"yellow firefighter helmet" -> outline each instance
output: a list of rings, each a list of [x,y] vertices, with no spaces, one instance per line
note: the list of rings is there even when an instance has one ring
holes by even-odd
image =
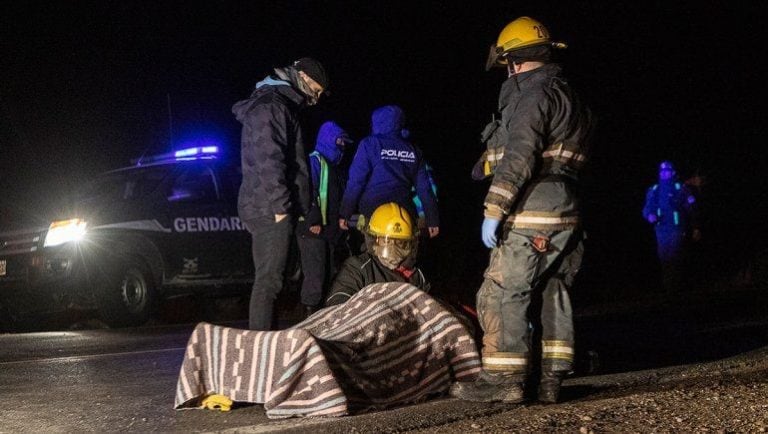
[[[373,213],[368,224],[368,232],[374,236],[405,240],[414,238],[414,227],[412,218],[407,210],[395,203],[390,202],[379,206]]]
[[[409,258],[415,258],[418,246],[418,239],[414,230],[413,219],[407,210],[395,203],[387,203],[378,207],[371,216],[367,229],[368,235],[366,236],[372,252],[384,266],[390,269],[395,269],[402,264]]]
[[[505,54],[526,48],[544,45],[549,45],[554,48],[568,48],[565,43],[551,41],[549,32],[545,26],[537,20],[525,16],[516,19],[508,23],[501,31],[495,45],[492,45],[486,67],[488,70],[491,66],[498,65],[507,65]]]

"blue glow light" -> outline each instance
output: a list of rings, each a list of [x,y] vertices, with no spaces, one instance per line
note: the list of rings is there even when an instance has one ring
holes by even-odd
[[[174,152],[174,158],[182,158],[193,157],[218,154],[219,150],[218,146],[205,146],[199,147],[188,148],[180,150]]]

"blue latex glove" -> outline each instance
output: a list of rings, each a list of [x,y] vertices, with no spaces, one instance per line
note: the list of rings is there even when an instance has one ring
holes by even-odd
[[[486,247],[491,248],[496,247],[498,239],[496,234],[500,221],[498,220],[486,217],[483,222],[482,227],[482,240]]]

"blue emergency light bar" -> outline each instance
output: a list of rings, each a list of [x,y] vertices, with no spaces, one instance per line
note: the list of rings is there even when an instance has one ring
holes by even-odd
[[[150,156],[146,156],[138,159],[131,160],[131,163],[140,166],[147,163],[167,162],[172,161],[182,161],[200,159],[213,159],[220,155],[220,150],[219,146],[213,145],[207,145],[205,146],[198,146],[181,149],[174,152]]]
[[[206,146],[202,147],[195,147],[179,150],[174,152],[174,158],[185,158],[202,156],[209,155],[214,155],[219,153],[219,148],[216,146]]]

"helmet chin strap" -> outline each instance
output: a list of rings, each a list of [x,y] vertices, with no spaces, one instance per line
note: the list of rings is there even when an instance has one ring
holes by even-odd
[[[509,77],[511,77],[517,74],[518,74],[517,67],[521,64],[511,60],[508,60],[507,68],[508,76]]]

